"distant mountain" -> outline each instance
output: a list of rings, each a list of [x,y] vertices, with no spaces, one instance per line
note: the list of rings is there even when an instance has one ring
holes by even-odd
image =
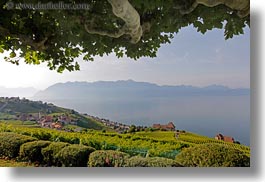
[[[1,87],[0,85],[0,97],[21,97],[21,98],[23,97],[28,98],[33,96],[39,91],[36,89],[31,87],[23,88],[11,88]]]
[[[210,96],[249,95],[251,90],[243,88],[235,89],[231,89],[227,87],[219,85],[212,85],[205,87],[198,87],[182,85],[178,86],[160,86],[155,84],[144,82],[136,82],[132,80],[128,80],[126,81],[109,81],[87,82],[76,82],[58,83],[49,87],[43,91],[39,92],[32,98],[42,100],[56,100],[67,99],[65,100],[83,99],[96,100],[101,101],[113,99],[118,100],[146,99],[159,98],[167,98],[185,96]]]

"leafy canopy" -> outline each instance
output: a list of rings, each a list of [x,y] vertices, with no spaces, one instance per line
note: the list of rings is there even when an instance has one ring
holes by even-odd
[[[224,35],[225,39],[231,38],[235,35],[243,34],[243,28],[250,23],[250,19],[249,15],[243,18],[238,16],[236,11],[224,5],[220,5],[212,7],[208,7],[200,4],[194,10],[187,14],[181,12],[190,8],[195,0],[130,0],[131,5],[136,9],[140,16],[141,25],[146,26],[140,41],[135,44],[131,44],[129,35],[124,35],[118,38],[88,33],[83,25],[93,22],[93,28],[96,30],[103,30],[109,32],[117,32],[124,25],[124,21],[113,14],[111,5],[107,0],[91,1],[66,0],[64,3],[88,3],[89,9],[71,10],[64,9],[50,10],[26,9],[16,8],[10,9],[6,6],[7,0],[0,1],[0,44],[0,53],[7,51],[12,51],[5,59],[5,60],[18,65],[22,57],[27,64],[39,64],[46,61],[48,67],[59,72],[66,70],[72,71],[80,69],[79,65],[74,59],[82,55],[84,61],[93,61],[94,56],[100,56],[107,55],[114,52],[118,58],[125,56],[136,60],[141,57],[155,57],[158,50],[161,44],[170,43],[170,40],[179,32],[181,28],[191,25],[195,27],[199,33],[204,33],[215,28],[224,29]],[[29,0],[33,4],[38,4],[39,0]],[[42,3],[47,3],[51,0],[43,0]],[[17,0],[13,0],[14,4],[21,2]]]

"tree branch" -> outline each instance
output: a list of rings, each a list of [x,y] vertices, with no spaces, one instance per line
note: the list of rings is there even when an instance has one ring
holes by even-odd
[[[140,17],[138,13],[135,9],[129,2],[128,0],[108,0],[108,1],[112,6],[112,10],[114,14],[115,15],[120,18],[126,23],[125,25],[129,35],[131,36],[131,43],[138,43],[142,36],[142,28],[140,24]]]
[[[23,43],[32,47],[36,50],[41,51],[45,50],[46,48],[44,44],[45,44],[48,39],[48,37],[46,37],[42,40],[38,42],[36,42],[27,36],[26,35],[18,34],[14,34],[10,33],[10,31],[2,26],[0,24],[0,33],[5,36],[10,36],[14,38],[16,38]]]
[[[240,18],[243,18],[249,15],[250,11],[250,0],[195,0],[195,1],[189,9],[185,10],[183,10],[179,11],[183,14],[188,14],[191,12],[200,4],[204,5],[208,7],[213,7],[221,4],[225,5],[230,8],[238,11],[237,14]]]
[[[88,33],[92,34],[96,34],[104,36],[106,36],[114,38],[118,38],[125,34],[125,32],[120,30],[117,32],[111,32],[100,30],[95,30],[94,28],[90,27],[89,26],[85,24],[85,29]]]
[[[118,32],[110,32],[102,30],[96,30],[94,27],[95,23],[94,25],[94,17],[90,22],[89,24],[85,23],[84,26],[86,31],[91,34],[96,34],[104,36],[106,36],[114,38],[118,38],[125,34],[126,34],[126,28],[124,25],[121,29],[120,28]]]
[[[131,39],[131,43],[135,44],[140,41],[141,37],[142,37],[144,32],[149,32],[152,25],[148,22],[143,23],[141,27],[140,20],[140,16],[133,6],[130,4],[128,0],[108,0],[112,7],[112,11],[114,15],[124,20],[125,24],[118,32],[112,32],[101,30],[97,30],[93,27],[95,27],[94,19],[91,20],[90,23],[84,23],[85,30],[89,33],[92,34],[97,34],[114,38],[118,38],[124,35],[130,35]]]

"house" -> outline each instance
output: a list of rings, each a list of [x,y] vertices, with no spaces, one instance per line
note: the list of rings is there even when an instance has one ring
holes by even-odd
[[[69,124],[71,122],[71,118],[67,116],[63,115],[62,115],[58,117],[58,121],[64,124]]]
[[[40,121],[41,126],[45,127],[49,127],[52,123],[53,121],[53,117],[51,116],[43,116]]]
[[[161,127],[161,125],[159,124],[153,124],[153,128],[158,129],[162,128]]]
[[[44,119],[48,122],[52,122],[53,120],[53,116],[45,116]]]
[[[215,137],[216,140],[219,140],[227,142],[234,143],[235,142],[233,137],[227,136],[223,136],[223,135],[219,133],[219,135],[218,133]]]
[[[173,122],[169,122],[166,126],[166,129],[173,131],[175,130],[175,124],[174,126]]]
[[[233,137],[228,136],[224,136],[224,141],[227,142],[234,143],[235,142]]]
[[[59,129],[58,130],[62,129],[62,124],[58,123],[51,123],[50,127],[51,125],[51,128]]]
[[[27,116],[28,118],[27,114],[22,114],[18,116],[18,119],[22,121],[27,121]]]
[[[52,123],[52,121],[44,120],[42,120],[40,124],[41,124],[42,127],[50,127],[50,126]]]
[[[224,140],[224,138],[222,134],[217,134],[215,137],[216,140]]]
[[[153,128],[157,129],[161,129],[169,131],[174,131],[175,129],[175,124],[174,126],[173,122],[169,122],[169,123],[165,125],[157,124],[153,124]]]
[[[39,115],[37,114],[29,114],[28,116],[28,120],[31,121],[37,121],[39,119]]]

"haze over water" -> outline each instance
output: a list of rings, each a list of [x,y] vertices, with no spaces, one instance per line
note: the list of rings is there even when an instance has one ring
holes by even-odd
[[[128,124],[150,126],[154,123],[168,123],[169,121],[173,121],[177,129],[183,129],[211,137],[214,137],[217,133],[221,133],[225,135],[232,136],[243,144],[248,145],[250,144],[250,105],[249,96],[216,97],[187,98],[179,98],[164,100],[143,101],[119,102],[111,101],[103,103],[91,102],[89,104],[85,100],[73,101],[54,100],[53,103],[63,106],[74,108],[81,112]]]

